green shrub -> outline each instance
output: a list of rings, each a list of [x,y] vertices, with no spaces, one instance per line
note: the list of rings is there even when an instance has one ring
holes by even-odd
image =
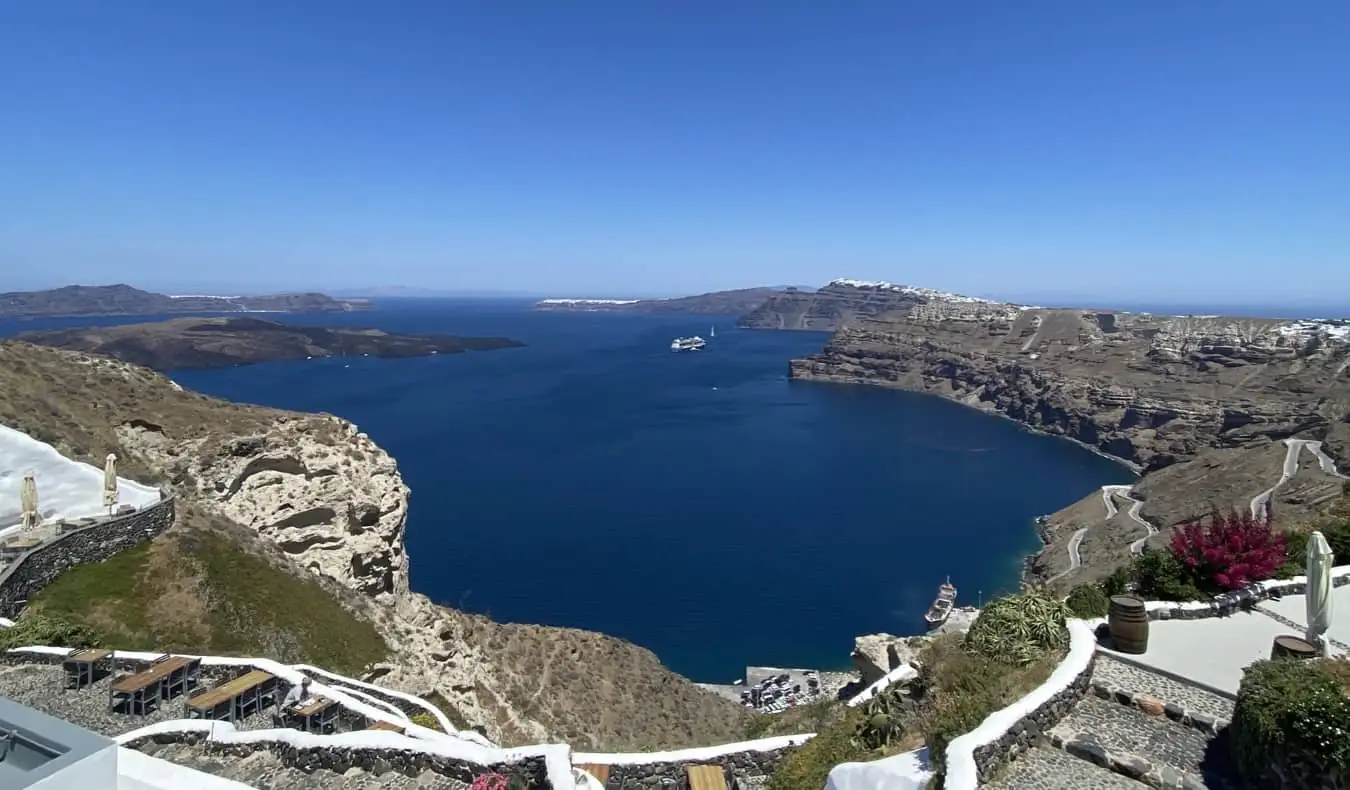
[[[1201,587],[1198,575],[1184,564],[1169,551],[1147,548],[1132,561],[1129,573],[1138,586],[1138,592],[1144,600],[1192,601],[1210,597]]]
[[[1105,617],[1109,609],[1109,598],[1102,588],[1096,584],[1081,584],[1071,590],[1066,602],[1069,611],[1076,617],[1084,619],[1092,619]]]
[[[910,713],[908,696],[902,687],[898,686],[883,690],[862,706],[862,713],[855,728],[854,739],[856,744],[867,750],[884,750],[896,745],[906,732],[907,714]]]
[[[1033,663],[1051,651],[1063,649],[1068,643],[1066,620],[1070,613],[1064,602],[1044,591],[1029,590],[1020,594],[1005,596],[987,604],[970,628],[965,639],[966,649],[1000,662],[1023,666]]]
[[[841,725],[821,732],[803,746],[792,751],[776,768],[768,784],[769,790],[821,790],[825,785],[829,770],[841,763],[869,759],[868,751],[857,744],[854,739],[854,732],[861,713],[855,709],[850,709],[848,716]]]
[[[438,731],[443,731],[443,728],[437,718],[429,712],[421,711],[411,715],[409,718],[412,723],[427,728]]]
[[[1131,580],[1130,567],[1126,565],[1117,568],[1100,582],[1101,590],[1108,599],[1112,596],[1120,595],[1125,593]]]
[[[1294,761],[1308,763],[1318,774],[1339,779],[1338,787],[1350,785],[1350,702],[1336,675],[1324,661],[1307,662],[1283,659],[1257,662],[1245,669],[1230,730],[1234,757],[1245,780],[1253,787],[1274,781],[1272,767]]]
[[[95,647],[99,645],[99,639],[93,630],[82,623],[34,610],[27,610],[10,628],[0,629],[0,650],[34,645],[45,646],[79,648]]]

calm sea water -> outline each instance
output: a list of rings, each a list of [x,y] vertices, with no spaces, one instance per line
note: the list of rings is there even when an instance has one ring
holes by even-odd
[[[406,301],[365,315],[281,317],[289,321],[514,337],[530,344],[522,349],[408,360],[330,359],[173,374],[182,385],[229,399],[302,410],[324,410],[352,420],[397,458],[412,495],[407,539],[414,588],[437,601],[505,620],[577,627],[609,632],[650,648],[675,670],[701,681],[731,681],[749,664],[836,667],[846,666],[854,635],[874,632],[915,633],[938,584],[949,575],[965,603],[1015,588],[1023,555],[1039,548],[1031,519],[1069,504],[1099,485],[1129,481],[1128,471],[1067,442],[1028,433],[1011,423],[936,398],[874,388],[791,382],[786,377],[788,359],[819,350],[826,335],[735,330],[733,319],[535,313],[519,302]],[[703,354],[671,354],[672,336],[707,332],[713,322],[718,334]],[[0,324],[2,334],[90,321],[46,320]]]

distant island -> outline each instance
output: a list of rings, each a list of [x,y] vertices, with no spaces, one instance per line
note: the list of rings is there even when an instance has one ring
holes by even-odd
[[[541,300],[535,304],[535,310],[548,311],[621,312],[652,314],[690,314],[741,315],[751,312],[776,295],[801,291],[809,293],[812,289],[793,286],[760,287],[711,292],[697,295],[662,299],[614,299],[554,298]]]
[[[220,318],[186,318],[108,327],[91,327],[23,333],[16,339],[35,344],[102,355],[161,371],[216,368],[264,362],[338,356],[415,357],[501,349],[524,346],[520,341],[497,337],[462,337],[438,334],[393,334],[374,329],[303,327],[249,317],[224,317]]]
[[[16,318],[108,315],[148,315],[229,312],[246,312],[329,313],[371,309],[370,301],[361,299],[338,299],[316,292],[288,293],[248,296],[222,296],[200,295],[171,296],[142,290],[123,284],[102,286],[73,285],[50,290],[0,293],[0,318]]]

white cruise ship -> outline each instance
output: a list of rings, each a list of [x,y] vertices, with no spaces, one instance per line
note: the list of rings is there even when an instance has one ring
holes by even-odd
[[[698,336],[677,338],[672,341],[670,347],[672,352],[693,351],[702,350],[706,345],[706,341],[702,338]]]

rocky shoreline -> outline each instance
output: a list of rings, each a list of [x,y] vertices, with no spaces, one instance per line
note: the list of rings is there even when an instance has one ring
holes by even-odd
[[[1350,322],[1149,315],[1111,311],[1033,308],[881,283],[836,282],[814,294],[777,296],[742,323],[757,328],[837,329],[820,353],[789,362],[792,379],[892,387],[934,395],[1013,420],[1030,431],[1069,439],[1142,475],[1131,488],[1146,520],[1161,530],[1202,516],[1213,507],[1242,507],[1281,478],[1271,447],[1288,437],[1321,440],[1331,458],[1345,458],[1350,446]],[[1084,571],[1069,574],[1066,583],[1104,572],[1128,559],[1130,546],[1143,537],[1138,524],[1105,511],[1097,490],[1050,516],[1039,534],[1048,547],[1028,563],[1032,575],[1044,581],[1068,567],[1064,545],[1076,531],[1092,527],[1084,547]],[[1299,468],[1296,481],[1275,491],[1275,509],[1290,520],[1309,516],[1340,494],[1341,479],[1316,465]]]

